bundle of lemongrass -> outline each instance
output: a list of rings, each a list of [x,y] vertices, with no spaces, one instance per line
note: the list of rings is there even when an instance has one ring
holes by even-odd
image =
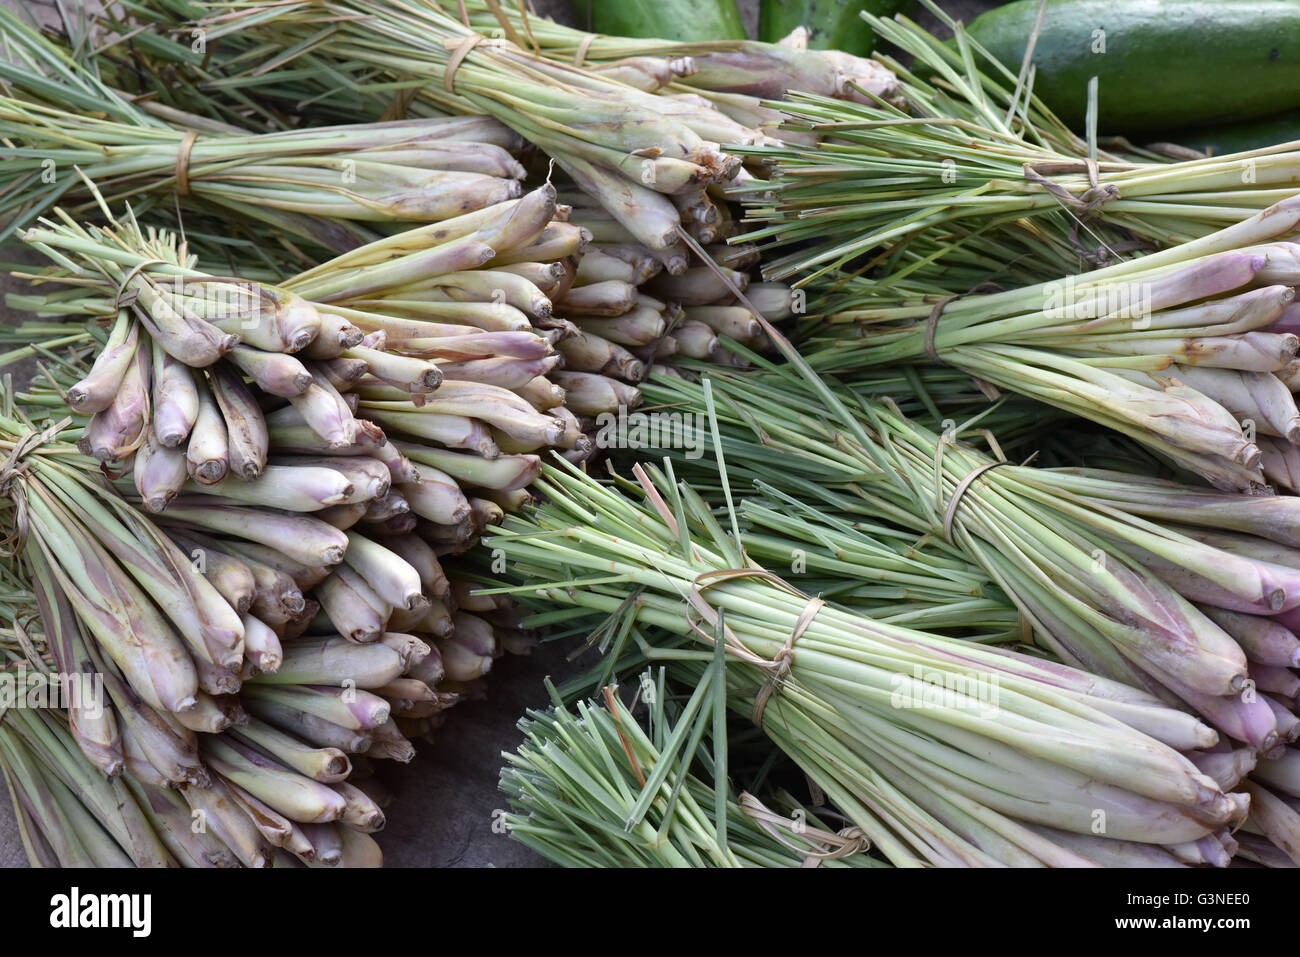
[[[1007,286],[1026,285],[1185,242],[1245,218],[1294,192],[1292,172],[1300,144],[1290,143],[1234,155],[1184,158],[1180,163],[1120,141],[1099,146],[1094,133],[1082,140],[1032,95],[1032,77],[993,59],[933,2],[925,6],[953,31],[954,42],[943,42],[902,16],[891,21],[863,13],[882,38],[913,58],[908,69],[886,56],[881,59],[898,73],[902,108],[883,102],[846,102],[821,96],[797,96],[781,106],[789,119],[776,134],[787,145],[740,151],[771,169],[768,179],[741,187],[752,229],[744,239],[763,243],[766,276],[807,283],[845,268],[913,278],[959,294],[989,279]]]
[[[661,634],[725,644],[727,706],[754,719],[890,862],[899,865],[1074,865],[1152,858],[1221,864],[1228,833],[1246,814],[1246,796],[1225,790],[1180,752],[1214,746],[1218,737],[1211,728],[1138,689],[1037,659],[883,624],[813,600],[744,558],[735,529],[727,532],[688,485],[638,469],[641,502],[569,468],[547,471],[541,483],[549,504],[511,519],[491,543],[505,552],[523,585],[506,589],[609,617],[653,646]],[[686,650],[680,665],[698,689],[701,652]],[[648,805],[659,791],[646,785],[638,800]]]
[[[759,261],[756,248],[749,246],[732,246],[725,241],[736,232],[725,200],[693,212],[687,230],[711,262],[708,266],[688,248],[657,252],[643,246],[608,213],[584,195],[564,194],[563,199],[572,209],[568,220],[590,234],[590,242],[578,262],[573,286],[556,301],[556,308],[576,324],[584,338],[594,335],[623,347],[646,366],[677,355],[694,359],[706,359],[722,365],[744,365],[743,361],[720,342],[722,336],[763,352],[770,347],[769,339],[749,310],[736,302],[734,290],[744,291],[769,320],[776,321],[791,317],[791,289],[780,283],[751,284],[749,270]],[[574,347],[563,342],[557,347],[563,352]]]
[[[1130,436],[1165,458],[1223,488],[1247,490],[1272,482],[1294,488],[1300,459],[1293,442],[1300,437],[1300,414],[1290,393],[1297,374],[1293,284],[1300,281],[1300,247],[1287,240],[1300,223],[1300,198],[1282,201],[1238,224],[1176,247],[1089,273],[1015,290],[953,297],[937,287],[875,284],[852,279],[813,307],[820,317],[807,325],[803,351],[812,367],[825,372],[849,371],[871,365],[932,360],[944,362],[996,387],[1032,397]]]
[[[712,108],[694,107],[680,116],[665,110],[661,99],[606,76],[548,60],[504,38],[485,38],[428,0],[396,5],[370,0],[314,0],[262,10],[219,3],[198,4],[209,15],[199,23],[209,43],[233,40],[261,51],[260,62],[239,58],[240,78],[250,84],[275,85],[280,67],[298,71],[306,62],[321,65],[329,85],[374,83],[375,73],[392,79],[388,87],[403,97],[403,111],[413,97],[441,111],[487,114],[496,118],[553,158],[646,247],[661,251],[678,245],[682,220],[674,201],[704,193],[709,185],[731,180],[741,160],[723,151],[714,135],[733,136],[743,128]],[[321,32],[320,17],[334,18],[335,28]],[[292,64],[280,54],[293,50]]]
[[[238,216],[259,220],[330,250],[343,251],[375,238],[350,221],[439,221],[521,195],[524,170],[509,153],[524,145],[515,134],[488,117],[435,118],[256,135],[180,113],[168,113],[166,122],[112,90],[67,53],[4,10],[0,12],[12,61],[0,60],[0,73],[9,94],[0,98],[0,159],[0,216],[5,222],[0,238],[21,227],[57,203],[77,214],[94,208],[89,181],[112,203],[130,197],[142,214],[152,199],[177,197],[201,209],[221,208]]]
[[[202,812],[233,858],[250,867],[274,863],[280,847],[304,863],[378,862],[378,847],[340,828],[372,832],[383,825],[382,811],[349,778],[353,757],[409,761],[414,753],[410,738],[431,736],[447,707],[476,693],[494,658],[508,650],[527,654],[531,644],[506,600],[470,596],[467,582],[443,568],[427,538],[391,521],[407,513],[390,502],[388,522],[365,514],[390,496],[386,462],[368,455],[288,457],[256,480],[238,483],[238,494],[192,492],[178,497],[154,520],[128,504],[133,492],[123,481],[115,492],[97,473],[96,464],[66,441],[85,431],[76,421],[42,430],[6,418],[3,442],[21,469],[9,488],[10,522],[23,548],[19,576],[33,591],[54,671],[108,691],[108,698],[68,705],[67,726],[86,759],[110,780],[124,770],[172,830],[185,806],[167,790],[177,787],[191,810]],[[57,391],[20,397],[28,408],[62,411]]]
[[[3,421],[4,444],[23,468],[8,488],[9,522],[20,542],[23,574],[32,589],[57,675],[74,677],[91,692],[69,711],[69,733],[92,764],[110,780],[123,772],[156,791],[181,790],[166,797],[173,831],[196,810],[236,858],[249,867],[269,864],[280,846],[304,862],[333,865],[343,860],[343,841],[356,845],[359,859],[376,862],[379,850],[370,838],[342,835],[345,827],[366,835],[382,826],[383,814],[362,791],[345,783],[351,768],[347,751],[385,756],[367,737],[390,734],[389,702],[368,691],[349,690],[349,682],[374,689],[397,677],[425,647],[412,636],[393,636],[388,643],[363,646],[326,638],[319,646],[284,649],[270,627],[232,604],[196,567],[204,556],[191,557],[99,480],[92,463],[54,434],[57,426],[39,432],[17,420]],[[346,726],[347,734],[335,742],[302,732],[285,720],[267,724],[249,717],[252,704],[297,705],[297,716]],[[285,516],[304,551],[325,542],[332,530],[322,522]],[[283,664],[297,658],[307,665],[284,674],[285,687],[265,682]],[[268,535],[274,512],[248,513]],[[58,765],[57,749],[51,742],[49,752],[37,752],[42,765]],[[32,734],[54,719],[31,717],[25,731]],[[327,546],[326,560],[337,560],[340,548]],[[206,507],[225,516],[241,511]],[[107,826],[104,807],[95,814]],[[157,862],[133,855],[137,864]]]
[[[791,90],[847,99],[888,99],[896,94],[897,79],[881,63],[835,50],[812,50],[803,45],[745,40],[696,42],[607,36],[565,26],[526,10],[481,0],[444,4],[449,9],[464,10],[470,26],[487,36],[510,36],[515,42],[559,63],[575,63],[638,88],[680,99],[682,86],[714,103],[718,109],[747,126],[764,127],[776,111],[762,105],[763,100],[782,100]]]
[[[649,671],[641,676],[637,698],[647,698],[645,728],[612,687],[606,689],[601,702],[578,702],[575,713],[559,702],[545,711],[531,710],[518,722],[526,740],[514,753],[506,752],[499,787],[509,798],[513,809],[504,820],[511,836],[558,865],[572,867],[738,867],[877,866],[880,862],[864,854],[870,844],[856,830],[831,831],[811,812],[780,794],[779,814],[752,793],[738,792],[726,776],[726,750],[713,747],[712,784],[694,773],[690,742],[699,743],[717,717],[726,715],[722,681],[713,665],[697,694],[704,704],[689,701],[683,709],[671,709],[662,669],[656,682]]]
[[[950,546],[936,535],[924,535],[937,436],[911,450],[901,432],[879,431],[881,447],[901,457],[874,461],[829,420],[818,422],[821,401],[812,390],[791,415],[792,380],[773,382],[712,375],[720,437],[731,475],[754,481],[762,496],[740,502],[736,511],[749,524],[743,538],[746,554],[790,571],[787,577],[839,607],[858,609],[878,620],[981,641],[1026,639],[1029,627],[1063,659],[1179,697],[1238,745],[1226,741],[1193,757],[1199,767],[1229,788],[1259,764],[1247,787],[1262,810],[1248,819],[1247,828],[1274,848],[1252,845],[1248,858],[1278,865],[1280,853],[1298,858],[1294,748],[1300,653],[1295,614],[1249,604],[1186,567],[1194,554],[1178,551],[1163,559],[1117,540],[1122,513],[1163,523],[1197,548],[1212,545],[1211,563],[1251,559],[1261,570],[1292,577],[1300,561],[1288,532],[1292,499],[1245,500],[1125,474],[1073,469],[1038,471],[1034,499],[1054,504],[1045,516],[1018,511],[1007,496],[1030,489],[1001,483],[997,499],[973,483],[962,495],[960,509],[979,509],[976,539],[961,536],[962,516],[949,505],[956,546],[982,567],[971,567],[958,556],[948,572],[949,593],[941,591],[943,561]],[[1240,694],[1227,698],[1202,695],[1147,663],[1112,671],[1076,645],[1101,619],[1077,613],[1075,582],[1097,577],[1127,552],[1158,577],[1138,586],[1166,619],[1176,611],[1159,579],[1196,605],[1195,622],[1229,634],[1244,655],[1248,677]],[[1092,521],[1103,533],[1087,559],[1080,553],[1071,572],[1064,556],[1027,548],[1021,534],[1040,537],[1069,530],[1059,510],[1072,504],[1097,512]],[[647,384],[648,400],[680,410],[687,420],[708,410],[702,387],[676,378]],[[672,452],[694,487],[715,503],[723,500],[715,474]],[[898,473],[917,501],[898,503],[876,468],[881,464]],[[1097,609],[1115,622],[1132,615],[1113,603]],[[981,475],[980,484],[1002,473],[1032,473],[1009,464]],[[626,660],[621,670],[643,666],[645,656],[616,649]],[[1017,606],[1022,630],[1007,615],[1010,593]],[[865,397],[840,389],[844,401],[856,407]],[[890,416],[866,416],[875,430]],[[947,442],[955,442],[959,429],[953,424]],[[992,462],[970,460],[975,469]]]
[[[1300,643],[1294,633],[1300,559],[1292,533],[1296,499],[1212,492],[1130,474],[1088,470],[1047,470],[1011,465],[956,442],[957,426],[942,436],[909,422],[887,403],[869,403],[849,390],[821,393],[787,372],[755,377],[713,375],[719,424],[730,472],[780,490],[844,524],[880,522],[955,545],[1010,597],[1040,643],[1067,663],[1156,692],[1196,710],[1225,735],[1269,756],[1281,755],[1300,734],[1289,669],[1300,663]],[[681,379],[667,378],[646,387],[651,403],[671,406],[688,420],[706,413],[703,389]],[[696,479],[700,463],[671,451],[680,471]]]
[[[572,412],[593,415],[638,403],[635,389],[602,374],[610,359],[571,352],[559,385],[546,377],[559,361],[552,344],[577,330],[559,317],[534,279],[552,288],[568,274],[563,259],[578,253],[584,236],[576,226],[556,221],[555,192],[547,185],[517,200],[369,244],[275,285],[204,273],[173,233],[140,230],[133,218],[107,229],[44,221],[23,237],[59,264],[34,278],[67,284],[72,294],[9,298],[10,304],[46,315],[113,316],[116,323],[90,377],[69,393],[73,408],[95,412],[100,400],[111,399],[114,407],[101,410],[103,428],[123,441],[102,448],[107,461],[142,437],[116,421],[129,401],[139,406],[126,424],[144,422],[143,369],[155,342],[164,366],[205,368],[220,400],[219,382],[246,375],[262,392],[288,401],[269,413],[239,406],[251,424],[253,450],[239,453],[241,470],[253,475],[265,463],[268,428],[296,428],[307,434],[289,445],[299,454],[384,444],[378,425],[438,445],[413,452],[422,465],[451,473],[470,485],[505,494],[521,490],[538,463],[533,451],[558,445],[582,456],[590,447]],[[176,386],[190,402],[172,439],[182,441],[197,423],[192,390]],[[33,337],[74,333],[65,324],[31,329]],[[135,389],[116,388],[129,378]]]

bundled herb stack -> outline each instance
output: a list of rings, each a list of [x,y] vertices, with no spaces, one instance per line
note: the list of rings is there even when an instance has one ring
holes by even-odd
[[[1139,259],[1021,289],[953,296],[933,287],[897,288],[852,279],[813,305],[802,350],[815,370],[847,373],[866,366],[940,361],[993,386],[1025,395],[1102,424],[1139,441],[1164,458],[1224,489],[1249,490],[1271,482],[1294,488],[1300,416],[1291,394],[1297,343],[1292,305],[1300,247],[1286,239],[1300,222],[1300,201],[1290,198],[1220,232]]]
[[[300,64],[316,63],[336,77],[380,71],[398,85],[403,113],[415,103],[438,112],[486,114],[497,119],[551,156],[583,190],[593,196],[645,246],[661,252],[677,245],[682,218],[673,199],[701,193],[710,184],[730,181],[741,161],[727,152],[711,137],[720,123],[729,133],[737,125],[710,108],[702,120],[691,113],[680,116],[665,111],[659,98],[601,74],[545,60],[508,38],[485,38],[429,0],[398,6],[366,0],[340,0],[326,4],[313,2],[277,7],[273,16],[248,17],[248,9],[218,5],[183,5],[210,14],[202,25],[210,42],[223,41],[257,45],[262,50],[295,48]],[[270,61],[242,64],[265,85],[277,82],[274,56]],[[318,17],[337,17],[338,29],[320,35]]]
[[[594,34],[485,0],[468,0],[463,6],[470,24],[486,36],[513,33],[541,55],[558,63],[576,63],[599,73],[611,75],[632,86],[671,97],[681,97],[683,87],[713,103],[721,111],[747,127],[765,127],[780,116],[778,109],[763,105],[762,100],[782,100],[792,91],[856,100],[889,99],[897,94],[899,80],[877,60],[850,55],[838,50],[813,50],[803,46],[744,40],[679,41]]]
[[[834,832],[787,794],[776,792],[765,802],[752,794],[738,791],[726,777],[726,757],[713,762],[711,784],[695,773],[685,745],[690,736],[704,737],[715,718],[725,718],[725,695],[703,705],[690,701],[684,715],[669,708],[663,670],[656,682],[647,671],[636,685],[649,702],[645,729],[612,687],[605,690],[602,701],[580,702],[572,712],[560,703],[544,711],[530,711],[519,723],[526,740],[517,752],[507,754],[500,787],[510,798],[514,810],[504,819],[511,835],[556,864],[571,867],[879,867],[881,862],[864,854],[870,843],[853,827]],[[701,697],[724,689],[715,670]]]
[[[1034,640],[1064,662],[1181,703],[1218,729],[1232,758],[1209,758],[1247,772],[1255,760],[1288,764],[1300,726],[1293,693],[1300,644],[1295,631],[1296,578],[1295,497],[1222,493],[1165,480],[1097,469],[1039,469],[1011,464],[956,441],[964,428],[952,422],[942,435],[923,428],[864,391],[776,370],[749,377],[710,372],[721,444],[732,480],[754,482],[767,501],[746,502],[739,508],[765,534],[746,536],[747,553],[789,566],[795,549],[826,599],[881,619],[978,640]],[[709,411],[703,386],[674,375],[646,384],[647,401],[696,422]],[[712,501],[725,501],[715,468],[672,450],[676,471]],[[1283,848],[1291,819],[1273,819],[1268,834]],[[901,593],[863,588],[873,580],[902,588]],[[961,599],[934,587],[940,573]],[[1005,617],[1010,603],[1022,620],[1018,627]],[[694,449],[702,437],[692,436],[682,446]]]
[[[22,227],[56,204],[78,215],[95,209],[90,182],[111,205],[128,198],[141,216],[156,204],[170,210],[174,197],[192,211],[245,217],[337,254],[379,237],[358,222],[436,222],[520,196],[524,170],[511,154],[524,146],[518,136],[488,117],[434,118],[256,134],[174,110],[159,111],[148,101],[133,104],[93,73],[94,62],[82,63],[6,11],[0,11],[13,61],[0,61],[7,96],[0,97],[0,130],[7,142],[1,146],[4,234]]]
[[[1035,658],[891,626],[855,615],[801,593],[772,573],[746,561],[735,528],[725,529],[688,485],[638,467],[639,502],[572,469],[545,473],[548,504],[525,517],[512,517],[492,544],[507,553],[524,591],[545,602],[586,609],[595,621],[611,616],[610,630],[654,648],[701,642],[724,644],[727,706],[751,719],[804,770],[886,859],[899,866],[1073,866],[1149,859],[1221,863],[1249,803],[1245,795],[1220,785],[1183,754],[1214,746],[1218,736],[1200,721],[1135,688]],[[709,689],[699,672],[701,653],[688,648],[675,665],[701,700]],[[649,786],[640,794],[644,805],[655,798]]]
[[[805,283],[870,269],[891,285],[912,279],[960,294],[990,279],[1006,287],[1028,285],[1174,246],[1238,222],[1292,194],[1297,143],[1210,158],[1159,143],[1160,154],[1122,140],[1097,140],[1095,127],[1080,137],[1032,94],[1033,77],[1018,74],[1022,64],[1001,64],[934,3],[926,0],[926,9],[953,31],[953,40],[945,43],[902,16],[890,20],[863,14],[880,37],[914,59],[906,70],[886,55],[879,58],[899,73],[899,103],[845,102],[813,90],[789,98],[784,125],[774,133],[785,145],[743,149],[748,164],[767,166],[768,178],[746,185],[747,219],[754,224],[745,238],[763,245],[766,275]]]
[[[347,259],[278,287],[203,273],[174,234],[139,227],[133,216],[104,228],[43,220],[23,237],[57,264],[39,277],[65,286],[41,305],[66,320],[21,330],[60,365],[50,374],[58,391],[24,397],[32,406],[76,414],[67,435],[81,450],[78,479],[124,517],[83,581],[82,596],[97,594],[110,579],[127,597],[118,617],[95,619],[105,643],[144,628],[168,646],[142,658],[120,648],[92,668],[107,681],[116,667],[123,700],[148,707],[150,726],[180,727],[143,761],[137,778],[196,787],[194,801],[217,800],[202,786],[215,771],[259,800],[266,798],[258,769],[301,771],[300,749],[411,760],[410,736],[429,736],[448,706],[481,692],[481,678],[505,649],[526,652],[530,643],[507,602],[473,597],[466,581],[439,559],[469,549],[485,527],[525,501],[543,450],[559,445],[583,455],[591,446],[545,373],[555,364],[551,334],[533,332],[532,321],[547,325],[550,303],[516,271],[475,275],[467,270],[534,243],[553,224],[554,191],[545,187],[518,199],[396,239],[410,252],[394,258],[387,240],[358,249]],[[64,576],[100,533],[95,525],[44,558],[51,574]],[[298,859],[338,862],[336,828],[327,827],[318,854],[284,828],[263,836],[297,840]],[[227,822],[229,840],[243,864],[268,863],[269,851]],[[171,573],[170,590],[143,597],[124,576],[154,574]],[[51,332],[59,345],[94,353],[94,366],[80,371],[46,347]],[[41,541],[75,526],[68,514],[42,512]],[[36,492],[11,485],[15,523]],[[223,734],[233,725],[234,744],[191,741],[194,733]],[[115,493],[89,479],[92,463],[118,482]],[[386,307],[403,300],[396,316],[357,307],[360,299]],[[31,440],[13,423],[10,447]],[[174,636],[158,611],[179,617]],[[473,317],[480,326],[427,319]],[[113,564],[113,555],[133,557],[126,571]],[[409,278],[443,283],[407,289]],[[102,334],[89,321],[96,316],[111,323]],[[282,815],[296,808],[262,800]],[[572,244],[581,239],[575,226],[563,231]],[[158,516],[152,524],[126,502]],[[492,297],[502,287],[517,305]],[[290,773],[287,789],[305,787]]]

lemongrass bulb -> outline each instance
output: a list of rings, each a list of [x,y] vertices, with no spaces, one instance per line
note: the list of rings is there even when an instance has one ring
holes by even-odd
[[[410,505],[400,491],[393,489],[380,498],[372,499],[367,505],[363,520],[367,523],[383,523],[396,516],[410,513]]]
[[[428,657],[431,652],[430,646],[413,635],[394,632],[386,632],[380,638],[381,642],[398,653],[402,661],[403,673],[410,667]]]
[[[164,352],[155,344],[153,348],[153,428],[160,443],[169,448],[182,446],[194,427],[199,412],[199,396],[194,377],[189,368]]]
[[[383,829],[385,822],[385,816],[382,810],[364,791],[346,782],[340,782],[332,786],[347,803],[342,820],[351,827],[363,833],[372,833]]]
[[[316,747],[306,744],[292,735],[256,719],[251,719],[233,731],[233,736],[240,741],[256,746],[287,767],[317,782],[330,784],[346,779],[352,769],[350,760],[343,751],[332,747]]]
[[[354,415],[340,394],[323,376],[317,375],[312,385],[298,396],[290,397],[290,402],[313,431],[324,440],[328,449],[341,449],[355,442],[357,426]]]
[[[193,429],[190,434],[186,452],[187,469],[191,477],[200,485],[212,485],[225,478],[229,470],[229,451],[228,436],[224,419],[216,402],[207,386],[203,385],[197,388],[199,408]]]
[[[469,681],[484,676],[491,670],[492,660],[491,655],[482,655],[457,642],[455,637],[438,640],[438,648],[447,677],[454,681]]]
[[[250,662],[262,675],[271,675],[277,673],[284,661],[284,651],[278,637],[270,627],[255,617],[246,614],[242,617],[245,639],[245,652]]]
[[[198,819],[235,853],[246,867],[255,868],[269,867],[275,853],[256,825],[234,798],[224,782],[218,779],[207,789],[187,788],[180,792]]]
[[[436,647],[431,647],[431,653],[419,661],[412,664],[407,671],[409,677],[422,681],[431,688],[435,687],[446,678],[446,670],[443,664],[441,654]]]
[[[299,359],[286,353],[269,352],[242,345],[234,348],[228,358],[263,391],[269,394],[284,397],[300,395],[313,381],[311,375]]]
[[[214,696],[201,692],[196,698],[196,708],[176,715],[177,721],[190,731],[212,734],[217,734],[232,726],[237,715],[243,714],[238,705],[238,699],[233,696]]]
[[[320,603],[322,612],[337,631],[352,642],[374,642],[382,635],[387,625],[388,617],[383,607],[377,607],[368,588],[358,588],[355,582],[336,573],[327,578],[317,586],[314,594]]]
[[[163,446],[151,429],[135,455],[133,466],[133,477],[134,483],[146,509],[154,513],[163,511],[185,485],[187,478],[187,462],[185,453],[181,448]]]
[[[150,414],[150,377],[146,351],[138,346],[126,368],[120,385],[107,408],[94,414],[77,445],[82,451],[104,462],[120,460],[131,454],[143,442],[148,429]]]
[[[247,481],[253,481],[259,477],[265,467],[269,448],[269,439],[266,421],[255,398],[241,377],[225,363],[213,366],[209,371],[211,386],[226,425],[229,447],[230,469],[234,477]]]
[[[304,859],[309,867],[338,867],[343,861],[343,834],[351,828],[341,828],[333,824],[318,824],[302,823],[300,826],[303,834],[311,846],[311,857]]]
[[[252,820],[264,839],[271,845],[278,848],[286,847],[292,842],[296,824],[229,780],[222,780],[230,795],[235,802]]]
[[[69,407],[83,414],[93,414],[107,409],[113,402],[120,390],[129,365],[135,356],[138,346],[138,327],[128,319],[128,313],[122,310],[104,348],[97,355],[89,374],[69,388],[66,394],[66,400]]]

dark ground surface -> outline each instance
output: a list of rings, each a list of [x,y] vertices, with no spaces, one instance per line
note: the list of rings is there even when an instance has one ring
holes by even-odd
[[[508,837],[493,831],[493,812],[505,804],[496,787],[501,751],[513,750],[521,740],[515,724],[526,708],[545,706],[544,676],[563,677],[572,670],[561,648],[545,644],[528,657],[500,659],[488,678],[489,698],[452,708],[434,743],[418,742],[418,755],[409,766],[381,769],[396,798],[387,810],[388,827],[377,835],[389,867],[503,867],[542,866],[543,860]],[[0,867],[25,866],[25,858],[17,836],[7,794],[0,787]],[[995,0],[940,0],[945,11],[967,22],[984,9],[996,5]],[[567,19],[568,0],[535,0],[536,9],[557,19]],[[749,31],[754,33],[758,0],[738,0]],[[0,248],[0,260],[38,262],[11,244]],[[21,289],[25,285],[0,274],[0,293]],[[0,310],[4,322],[21,322],[20,314]],[[8,7],[18,6],[23,0],[0,0]],[[932,27],[932,18],[919,16],[920,22]]]

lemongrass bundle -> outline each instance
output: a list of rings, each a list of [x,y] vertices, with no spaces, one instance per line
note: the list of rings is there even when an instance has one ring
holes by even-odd
[[[815,307],[822,320],[811,324],[804,350],[814,368],[831,373],[877,364],[934,360],[945,362],[995,387],[1035,398],[1139,440],[1153,451],[1225,489],[1245,490],[1265,484],[1264,455],[1255,437],[1269,436],[1274,450],[1287,450],[1299,431],[1295,402],[1281,377],[1292,362],[1297,339],[1285,324],[1300,248],[1285,239],[1300,221],[1300,202],[1289,198],[1235,225],[1174,248],[1087,274],[1016,290],[952,297],[936,289],[904,291],[857,283]],[[1279,475],[1276,459],[1269,461],[1267,478]]]
[[[88,67],[10,13],[0,12],[7,33],[9,59],[0,63],[8,94],[0,100],[0,127],[8,144],[0,149],[8,185],[0,213],[8,222],[0,236],[25,225],[56,202],[79,213],[94,203],[82,177],[94,181],[109,200],[130,196],[135,203],[160,191],[258,220],[268,208],[265,220],[327,248],[348,248],[347,233],[334,226],[332,220],[440,220],[520,195],[524,171],[508,152],[523,143],[505,128],[454,118],[435,118],[256,135],[228,127],[209,128],[196,117],[170,114],[168,123],[117,93]],[[61,189],[44,189],[41,176],[49,162],[68,179]]]
[[[529,710],[518,724],[526,739],[515,751],[506,753],[498,787],[511,801],[512,809],[503,820],[510,835],[556,865],[571,867],[878,867],[880,862],[864,854],[870,844],[856,831],[832,832],[804,807],[783,807],[778,814],[753,795],[738,791],[727,778],[709,783],[691,769],[693,754],[677,752],[693,725],[665,708],[665,697],[653,693],[645,728],[613,688],[600,701],[579,702],[573,710],[559,704],[545,710]],[[636,813],[651,770],[675,764],[674,770],[657,782],[657,799]],[[694,718],[695,728],[712,720],[711,708],[702,707]],[[662,674],[658,686],[646,672],[639,686],[663,691]]]
[[[675,242],[682,219],[670,197],[730,178],[740,162],[685,120],[664,110],[661,98],[577,66],[556,64],[501,36],[488,40],[430,1],[397,8],[365,0],[340,0],[327,4],[294,4],[277,8],[275,16],[246,19],[246,11],[217,4],[202,5],[210,14],[202,23],[211,41],[236,35],[244,42],[268,41],[285,47],[302,44],[298,54],[342,72],[377,69],[410,88],[405,99],[425,100],[439,110],[491,115],[551,155],[583,189],[595,196],[648,248],[663,249]],[[340,29],[322,44],[314,21],[324,12],[339,16]],[[275,83],[276,69],[260,71],[264,83]]]
[[[956,422],[940,435],[909,421],[887,402],[872,403],[841,386],[812,384],[787,371],[759,376],[711,376],[729,472],[797,497],[841,522],[882,522],[948,542],[981,568],[1015,604],[1039,642],[1068,664],[1178,698],[1226,735],[1265,753],[1279,748],[1294,734],[1287,703],[1278,711],[1249,675],[1248,660],[1285,661],[1289,609],[1297,598],[1289,496],[1241,496],[1104,470],[1035,469],[982,453],[956,440],[963,430]],[[667,376],[649,387],[652,400],[701,417],[707,411],[702,386]],[[682,453],[698,443],[690,439],[681,448],[667,450],[684,474],[696,475],[701,462]],[[1225,618],[1215,608],[1242,614],[1244,622]],[[1278,613],[1281,632],[1262,629]]]
[[[382,823],[352,795],[332,790],[351,770],[346,751],[374,750],[373,734],[383,730],[385,747],[375,755],[409,757],[411,746],[396,729],[384,729],[392,705],[374,694],[350,703],[349,685],[386,688],[429,655],[430,647],[413,636],[390,636],[371,647],[325,637],[322,644],[291,636],[292,612],[314,615],[297,582],[312,589],[349,548],[382,590],[389,575],[409,600],[438,569],[437,561],[406,545],[422,568],[407,565],[397,553],[303,515],[176,500],[166,509],[169,535],[121,499],[96,473],[94,463],[58,434],[67,421],[39,431],[17,418],[4,418],[2,440],[19,467],[8,490],[7,526],[20,546],[13,575],[37,595],[40,632],[6,612],[27,637],[24,650],[46,646],[40,669],[97,690],[95,698],[66,701],[67,716],[32,716],[19,740],[0,729],[5,766],[23,803],[24,825],[46,834],[33,859],[80,863],[127,859],[141,866],[230,864],[265,866],[282,847],[304,862],[314,861],[313,846],[295,837],[304,826],[331,821],[372,832]],[[173,833],[193,817],[159,795],[181,786],[190,809],[206,818],[211,839]],[[399,700],[456,701],[416,687],[412,678]],[[378,850],[364,843],[355,847],[355,860],[376,863]],[[85,845],[80,857],[63,853],[69,840]],[[294,705],[286,711],[262,706],[268,701]],[[82,766],[91,768],[95,779],[86,784]],[[271,615],[271,601],[290,614]],[[27,719],[14,711],[5,724]]]
[[[756,107],[759,100],[779,100],[792,90],[846,98],[889,98],[896,93],[896,78],[878,62],[833,50],[813,50],[798,46],[752,41],[712,41],[697,43],[649,38],[616,37],[594,34],[483,0],[468,0],[464,6],[471,26],[490,36],[499,31],[513,31],[522,41],[556,62],[586,64],[596,71],[616,76],[624,82],[658,92],[673,84],[681,84],[712,99],[719,109],[728,114],[728,99],[714,94],[746,95]]]
[[[1167,736],[1187,734],[1213,745],[1214,732],[1142,691],[1064,667],[1045,668],[1037,660],[889,626],[837,610],[798,592],[771,573],[745,562],[737,543],[686,486],[638,471],[644,501],[637,503],[575,471],[549,471],[545,486],[552,503],[526,518],[513,517],[492,544],[506,551],[528,594],[615,618],[623,629],[669,633],[724,644],[730,660],[725,675],[729,707],[753,717],[892,863],[982,866],[999,863],[1086,866],[1089,859],[1030,831],[1021,821],[1094,835],[1093,811],[1103,811],[1105,838],[1128,842],[1173,845],[1206,837],[1244,817],[1247,801],[1241,794],[1226,794],[1180,753],[1139,727]],[[653,801],[656,790],[646,787],[634,812]],[[709,690],[702,680],[691,703],[696,709]],[[1132,705],[1128,720],[1116,717]]]
[[[764,263],[765,275],[807,283],[842,269],[911,278],[960,294],[987,280],[1018,287],[1102,266],[1199,237],[1250,216],[1293,193],[1290,174],[1296,143],[1208,159],[1181,151],[1179,162],[1121,141],[1100,144],[1075,135],[1032,94],[1032,77],[1018,73],[1022,65],[999,63],[933,2],[926,8],[953,31],[954,41],[945,43],[907,19],[863,15],[882,38],[913,59],[908,69],[886,56],[881,60],[898,74],[901,105],[839,101],[819,96],[794,96],[785,105],[784,146],[758,148],[748,159],[769,164],[769,178],[740,187],[753,228],[744,235],[773,253]]]

